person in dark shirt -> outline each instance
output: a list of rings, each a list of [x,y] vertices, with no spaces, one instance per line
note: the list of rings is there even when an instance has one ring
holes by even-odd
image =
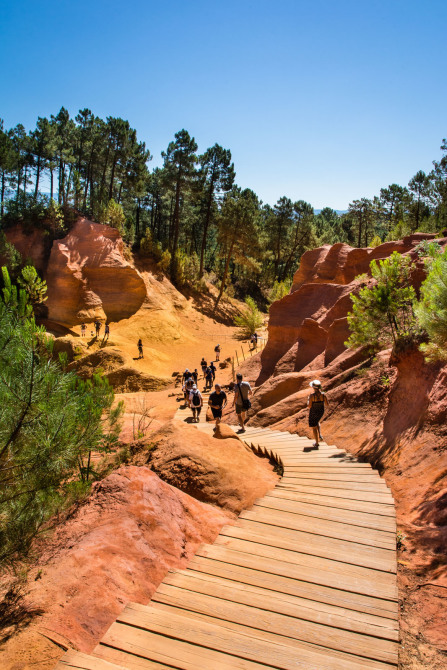
[[[200,364],[204,378],[207,366],[207,361],[206,361],[203,356]]]
[[[211,369],[213,379],[213,383],[215,381],[216,373],[216,368],[214,364],[214,362],[211,362],[209,366],[210,370]]]
[[[207,367],[205,371],[205,391],[210,390],[211,390],[213,381],[213,375],[212,371],[210,367]]]
[[[216,426],[219,424],[222,418],[222,413],[227,403],[227,397],[226,393],[222,390],[220,385],[216,383],[214,392],[210,394],[208,404],[211,409],[213,416],[215,420]]]
[[[192,374],[193,380],[194,378],[194,382],[197,386],[198,375],[198,372],[196,368]]]

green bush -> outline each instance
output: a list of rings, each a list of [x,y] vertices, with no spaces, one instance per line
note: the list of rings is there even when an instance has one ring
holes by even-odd
[[[123,406],[111,410],[114,394],[106,379],[96,376],[90,381],[82,381],[73,373],[66,373],[61,365],[51,358],[52,340],[46,337],[45,330],[36,325],[26,290],[12,286],[7,270],[3,267],[3,298],[0,302],[0,565],[27,552],[33,538],[47,519],[66,503],[67,495],[72,495],[76,480],[86,483],[92,474],[90,463],[91,450],[108,450],[116,441],[119,428],[118,422]]]
[[[419,325],[428,334],[429,342],[419,345],[428,361],[447,360],[447,248],[443,253],[437,243],[426,246],[428,275],[421,288],[420,301],[415,303],[415,312]]]
[[[241,336],[248,338],[258,329],[263,325],[263,316],[252,297],[245,297],[246,309],[242,312],[240,316],[235,316],[234,321],[235,325],[239,328]]]
[[[289,280],[279,281],[275,280],[274,284],[268,293],[268,300],[269,304],[281,299],[290,293],[290,290],[292,285],[292,281],[290,278]]]
[[[413,265],[410,258],[394,252],[390,257],[380,261],[372,261],[370,265],[372,276],[376,281],[375,286],[362,288],[357,295],[351,294],[353,309],[348,315],[348,324],[351,334],[345,345],[352,348],[365,347],[372,352],[391,345],[395,346],[398,340],[402,338],[408,341],[416,332],[416,323],[413,310],[413,305],[416,294],[410,282]]]

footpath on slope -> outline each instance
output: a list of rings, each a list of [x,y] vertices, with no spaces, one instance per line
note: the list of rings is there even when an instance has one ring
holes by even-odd
[[[317,451],[309,440],[286,432],[248,427],[242,438],[248,445],[265,449],[284,465],[284,474],[275,489],[241,514],[235,523],[224,527],[213,545],[202,545],[186,570],[168,572],[148,605],[128,603],[91,655],[68,651],[60,661],[56,669],[76,668],[80,670],[134,670],[172,668],[183,670],[214,670],[278,668],[282,670],[304,669],[351,670],[362,668],[381,669],[396,668],[398,663],[398,609],[396,575],[396,528],[393,498],[384,481],[370,466],[323,442]],[[206,423],[204,407],[198,429],[212,434],[214,424]],[[189,410],[178,410],[176,419],[185,420]]]

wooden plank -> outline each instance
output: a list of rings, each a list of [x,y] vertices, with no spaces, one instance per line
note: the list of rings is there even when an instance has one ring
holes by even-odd
[[[275,491],[280,491],[284,490],[303,493],[314,493],[322,496],[326,495],[334,497],[345,498],[353,500],[359,500],[369,502],[379,502],[385,504],[393,505],[393,500],[390,492],[365,491],[362,489],[347,488],[342,486],[332,486],[328,487],[320,486],[309,486],[309,484],[285,483],[283,477],[275,487]]]
[[[74,670],[126,670],[126,666],[119,665],[84,653],[72,650],[68,650],[60,660],[54,670],[66,670],[70,668]]]
[[[197,670],[201,669],[224,670],[264,670],[269,667],[261,663],[254,662],[209,648],[182,640],[176,639],[176,635],[166,636],[165,632],[152,631],[147,629],[142,629],[116,621],[109,629],[97,649],[99,653],[106,653],[104,648],[109,647],[128,653],[143,659],[153,660],[164,663],[173,668],[184,670]]]
[[[323,481],[328,483],[333,482],[347,482],[364,483],[370,485],[374,483],[378,486],[387,488],[386,483],[378,477],[377,473],[373,472],[364,474],[363,471],[360,475],[358,472],[349,469],[349,472],[342,473],[336,471],[325,473],[299,471],[290,473],[287,471],[287,479],[296,478],[317,481]]]
[[[329,626],[301,619],[298,621],[294,618],[241,603],[232,602],[212,596],[197,593],[167,585],[162,585],[150,602],[155,606],[166,606],[170,608],[178,608],[182,614],[185,610],[216,620],[234,623],[262,631],[256,635],[261,636],[264,631],[296,640],[311,643],[330,650],[335,650],[359,656],[365,656],[392,663],[397,661],[397,647],[396,642],[377,638],[362,634],[345,631]]]
[[[181,615],[174,613],[174,608],[170,608],[169,612],[156,607],[147,607],[129,604],[119,616],[119,621],[178,639],[187,640],[197,645],[248,660],[270,665],[281,670],[294,670],[298,668],[330,668],[334,670],[358,670],[360,659],[364,668],[386,670],[397,667],[395,663],[389,663],[357,657],[333,650],[327,651],[315,645],[278,636],[265,631],[256,633],[251,629],[227,622],[224,626],[215,621],[211,623],[198,615],[183,611]]]
[[[395,535],[384,531],[372,530],[335,521],[328,521],[319,519],[318,523],[310,517],[271,509],[258,507],[242,512],[239,518],[259,521],[284,528],[300,530],[313,534],[334,538],[338,538],[362,544],[388,549],[395,549],[396,543]],[[262,508],[262,512],[258,511]]]
[[[104,645],[100,643],[95,649],[95,658],[98,657],[111,662],[124,665],[125,670],[171,670],[177,666],[169,665],[137,656],[127,652]]]
[[[196,556],[191,563],[191,569],[221,577],[227,577],[233,580],[250,584],[271,590],[298,596],[310,600],[329,604],[393,619],[397,619],[397,607],[395,602],[358,594],[354,594],[337,589],[265,571],[261,571],[255,568],[238,565],[222,561]]]
[[[366,482],[361,482],[351,481],[353,482],[330,480],[314,480],[306,477],[290,476],[285,474],[281,481],[281,485],[295,485],[325,488],[336,488],[344,490],[348,489],[350,490],[374,492],[378,494],[387,495],[391,498],[391,495],[387,487],[377,482],[370,483]]]
[[[221,546],[232,550],[266,558],[270,558],[291,563],[295,566],[302,566],[317,572],[316,583],[323,583],[321,573],[325,573],[323,579],[336,584],[338,588],[342,588],[348,591],[359,592],[386,598],[388,594],[393,594],[393,598],[397,598],[396,576],[392,573],[351,565],[348,571],[346,563],[299,552],[295,550],[273,547],[267,544],[257,543],[251,540],[226,536],[219,536],[213,546]],[[380,596],[380,589],[386,595]],[[207,555],[205,552],[199,555]],[[305,578],[302,572],[301,577]]]
[[[356,565],[391,572],[396,572],[396,558],[395,551],[354,543],[336,538],[329,538],[291,529],[286,529],[250,520],[238,519],[234,525],[222,528],[221,534],[247,539],[288,549],[293,549],[300,552],[340,561],[349,565]]]
[[[170,571],[166,576],[163,584],[171,585],[191,591],[253,606],[270,611],[323,624],[394,641],[398,641],[399,637],[397,621],[344,608],[288,595],[252,585],[189,570]]]
[[[372,513],[366,513],[356,510],[345,510],[338,508],[332,508],[328,505],[317,505],[310,502],[304,502],[285,500],[279,498],[266,496],[254,505],[254,507],[263,507],[285,511],[309,516],[311,517],[343,522],[368,528],[384,530],[394,534],[396,533],[396,521],[391,517],[378,516]]]
[[[276,498],[293,501],[304,502],[309,502],[333,508],[348,509],[384,516],[395,519],[395,515],[394,506],[390,503],[379,503],[375,501],[362,501],[345,498],[331,496],[327,496],[310,493],[304,493],[275,488],[265,498],[267,499]]]
[[[318,462],[306,462],[295,464],[288,461],[287,470],[291,472],[329,473],[336,472],[344,473],[347,472],[352,472],[364,474],[370,473],[379,476],[377,471],[372,469],[372,467],[368,464],[358,463],[354,462],[350,464],[343,462],[331,462],[328,458],[324,463]]]
[[[196,557],[202,557],[253,569],[294,579],[325,587],[341,589],[349,594],[356,594],[370,596],[378,600],[397,601],[397,587],[392,575],[387,577],[387,573],[375,573],[375,584],[371,576],[359,570],[344,574],[334,565],[332,570],[328,567],[322,569],[307,564],[304,559],[299,563],[300,557],[298,553],[295,564],[287,553],[289,550],[271,548],[266,545],[260,545],[257,553],[249,553],[236,548],[243,540],[233,539],[232,546],[218,545],[205,545],[197,552]],[[392,610],[396,605],[386,605],[386,610]],[[254,550],[258,547],[255,543],[251,543]]]

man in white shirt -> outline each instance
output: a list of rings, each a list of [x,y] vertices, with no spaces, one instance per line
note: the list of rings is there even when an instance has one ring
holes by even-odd
[[[249,398],[253,393],[250,384],[247,382],[242,381],[242,374],[238,373],[236,377],[237,381],[234,388],[234,405],[240,426],[240,432],[245,432],[246,411],[252,406]]]
[[[198,389],[196,384],[194,384],[189,395],[189,405],[192,411],[193,415],[193,422],[199,422],[199,418],[203,404],[203,400],[202,395]]]

